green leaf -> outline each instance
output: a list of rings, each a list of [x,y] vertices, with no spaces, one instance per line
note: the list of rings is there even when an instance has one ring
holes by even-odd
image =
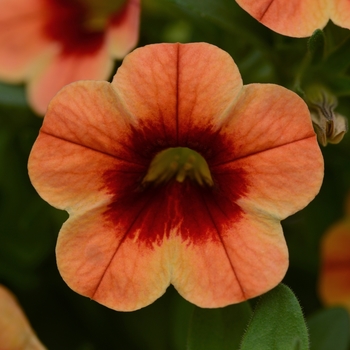
[[[327,75],[326,79],[325,80],[329,88],[335,95],[340,96],[349,96],[350,94],[350,77],[348,76],[335,76]]]
[[[324,63],[324,70],[327,71],[334,73],[334,74],[344,72],[350,65],[349,57],[350,55],[350,36],[346,39],[331,52],[326,59]]]
[[[315,314],[308,319],[308,325],[309,329],[311,350],[348,350],[350,343],[350,322],[348,313],[345,309],[338,307],[324,310]]]
[[[271,35],[268,29],[256,21],[238,6],[235,1],[219,0],[166,0],[173,3],[174,3],[187,12],[207,20],[215,24],[230,33],[236,35],[253,44],[268,51],[269,49],[266,44],[266,36]]]
[[[252,318],[241,344],[240,350],[253,350],[257,349],[262,350],[309,350],[308,333],[301,309],[298,301],[293,293],[287,286],[280,284],[275,288],[262,296],[258,302]]]
[[[204,309],[197,307],[195,308],[193,313],[189,331],[187,349],[190,350],[228,350],[237,349],[240,343],[242,336],[251,316],[252,311],[248,302],[244,302],[223,308],[215,309]]]
[[[308,40],[308,50],[311,60],[311,64],[316,64],[322,61],[324,55],[325,49],[325,37],[323,31],[319,29],[317,29]]]

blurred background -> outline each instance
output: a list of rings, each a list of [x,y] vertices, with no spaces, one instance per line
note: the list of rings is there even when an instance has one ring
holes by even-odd
[[[6,285],[17,297],[41,341],[51,350],[106,350],[110,349],[145,350],[179,350],[185,348],[188,324],[194,307],[181,298],[171,286],[165,295],[153,304],[141,310],[130,313],[115,312],[73,292],[60,277],[55,260],[55,244],[61,225],[67,218],[67,214],[51,207],[41,199],[31,185],[27,173],[27,159],[43,120],[32,112],[26,101],[24,85],[11,85],[0,82],[0,283]],[[139,46],[161,42],[209,42],[225,50],[232,56],[239,68],[245,84],[253,83],[274,83],[293,89],[308,49],[308,39],[295,39],[279,35],[264,27],[242,10],[234,1],[156,0],[141,0],[141,22]],[[325,176],[323,185],[317,198],[305,209],[284,221],[283,226],[290,253],[290,267],[284,281],[295,292],[307,317],[323,308],[317,293],[317,288],[320,262],[319,247],[321,237],[330,226],[344,216],[344,202],[350,187],[350,137],[346,134],[341,144],[322,147],[325,163]],[[329,22],[324,32],[330,51],[349,36],[349,30],[338,28]],[[334,87],[339,101],[337,112],[350,117],[349,84]],[[304,74],[310,74],[306,81],[313,75],[312,68]],[[115,71],[122,62],[117,61]]]

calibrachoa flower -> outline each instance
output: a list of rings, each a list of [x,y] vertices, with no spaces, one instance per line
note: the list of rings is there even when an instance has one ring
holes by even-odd
[[[239,302],[266,292],[282,280],[288,265],[288,254],[280,221],[308,204],[319,190],[323,175],[323,160],[313,131],[307,106],[296,94],[280,86],[254,84],[243,86],[237,66],[226,52],[206,43],[191,44],[157,44],[138,49],[127,56],[112,82],[81,81],[67,86],[52,100],[29,159],[29,173],[33,184],[43,198],[58,208],[67,210],[71,216],[60,231],[56,250],[58,266],[63,278],[72,289],[116,310],[134,310],[148,305],[162,295],[171,282],[185,299],[202,307],[217,307]]]
[[[350,29],[350,2],[347,0],[235,0],[239,5],[252,16],[267,27],[281,34],[296,37],[304,37],[311,36],[314,30],[323,28],[327,23],[330,20],[339,26]]]
[[[329,228],[323,237],[321,244],[321,265],[319,285],[319,291],[320,297],[324,304],[329,306],[340,305],[346,307],[350,311],[350,193],[348,196],[346,211],[346,216],[341,220]]]
[[[0,350],[44,350],[46,349],[37,338],[32,329],[27,319],[23,313],[14,296],[4,287],[0,285]]]
[[[113,1],[99,0],[1,0],[0,25],[0,79],[7,82],[15,83],[26,82],[29,102],[35,111],[40,114],[44,114],[51,98],[65,85],[74,81],[85,79],[107,79],[112,72],[114,58],[122,58],[135,46],[138,38],[139,16],[139,0]]]

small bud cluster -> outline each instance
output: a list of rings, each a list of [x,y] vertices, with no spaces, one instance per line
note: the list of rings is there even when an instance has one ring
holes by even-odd
[[[307,102],[309,106],[312,121],[318,140],[321,145],[326,146],[328,143],[335,144],[339,143],[343,138],[348,129],[348,123],[347,118],[336,112],[334,110],[337,105],[337,101],[336,97],[323,88],[318,87],[309,90],[307,97]]]

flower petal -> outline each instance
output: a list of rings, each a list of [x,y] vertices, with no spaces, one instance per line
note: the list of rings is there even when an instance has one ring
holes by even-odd
[[[126,126],[128,117],[122,110],[117,108],[120,104],[113,90],[108,82],[89,82],[85,81],[72,84],[61,91],[49,108],[38,138],[31,152],[28,165],[29,173],[32,183],[38,190],[43,198],[58,208],[69,210],[86,210],[106,201],[105,191],[96,195],[103,185],[102,174],[111,168],[120,172],[128,171],[137,176],[140,171],[146,172],[146,166],[137,164],[138,158],[127,149],[123,143],[130,127]],[[71,97],[75,97],[72,104]]]
[[[158,45],[150,45],[141,49],[137,49],[125,57],[122,65],[118,70],[112,82],[112,85],[123,104],[124,108],[129,112],[133,119],[133,123],[138,129],[139,136],[146,140],[149,138],[154,144],[154,136],[156,133],[158,145],[165,147],[169,146],[175,142],[176,128],[177,80],[177,45],[168,44],[164,44],[161,51]]]
[[[321,266],[319,286],[319,293],[322,300],[325,304],[330,306],[337,305],[345,306],[349,311],[350,309],[350,242],[350,223],[349,219],[346,219],[330,228],[323,238],[321,248]]]
[[[0,286],[0,346],[1,350],[16,350],[20,349],[33,350],[45,350],[45,348],[39,341],[33,331],[26,317],[23,313],[14,296],[4,286]]]
[[[34,0],[23,1],[17,0],[4,0],[1,2],[2,8],[0,15],[0,78],[9,82],[21,82],[31,74],[32,69],[36,66],[35,61],[39,59],[43,55],[43,51],[49,44],[47,39],[42,32],[42,28],[44,24],[44,20],[41,15],[44,6],[40,1]]]
[[[267,218],[271,217],[277,220],[282,220],[305,207],[317,194],[322,183],[323,175],[323,164],[322,157],[314,137],[299,141],[275,148],[237,160],[219,167],[213,171],[213,176],[218,182],[227,184],[226,190],[228,196],[235,191],[234,184],[230,184],[231,174],[241,169],[245,169],[246,194],[237,200],[237,204],[246,212]]]
[[[154,134],[163,135],[162,139],[156,141],[163,147],[186,146],[196,149],[194,142],[188,143],[189,136],[196,132],[197,144],[210,133],[204,133],[205,130],[218,130],[220,122],[229,106],[235,102],[242,87],[242,81],[237,67],[230,56],[225,52],[212,45],[204,43],[195,43],[190,45],[170,44],[162,44],[161,51],[158,44],[138,49],[126,57],[112,83],[131,115],[137,116],[138,127],[144,128],[143,137],[150,143],[154,143]]]
[[[309,112],[304,102],[294,93],[279,86],[264,84],[252,84],[244,87],[238,102],[230,112],[231,118],[227,118],[227,124],[222,128],[221,137],[226,140],[222,144],[227,146],[216,152],[214,160],[209,162],[214,181],[227,184],[226,191],[234,193],[236,184],[232,185],[230,181],[231,174],[241,169],[245,170],[246,193],[237,202],[246,212],[267,215],[281,220],[306,206],[315,196],[318,192],[323,179],[323,160],[321,152],[317,144]],[[230,148],[230,152],[225,151]]]
[[[57,244],[56,250],[58,267],[63,278],[72,289],[81,294],[89,297],[115,310],[130,311],[143,307],[153,302],[163,294],[170,283],[170,249],[165,241],[161,246],[156,246],[152,250],[147,248],[136,239],[128,239],[129,231],[134,232],[133,226],[138,217],[133,218],[127,223],[129,227],[122,225],[115,225],[114,221],[107,220],[105,213],[105,208],[100,208],[85,213],[81,216],[73,216],[62,227]]]
[[[225,51],[216,49],[217,47],[203,43],[189,45],[183,45],[179,47],[178,70],[178,87],[177,91],[178,101],[178,138],[180,144],[185,144],[189,147],[195,149],[197,148],[195,143],[209,144],[210,142],[207,137],[211,134],[215,134],[222,125],[227,116],[227,112],[237,101],[240,96],[243,85],[241,77],[237,67],[233,60]],[[192,134],[196,134],[194,143]]]
[[[350,29],[350,5],[349,1],[345,0],[339,0],[330,2],[331,20],[337,25],[346,28]]]
[[[140,11],[140,0],[128,0],[125,5],[125,7],[121,11],[115,18],[112,18],[110,25],[107,31],[107,44],[110,54],[115,58],[121,59],[135,47],[137,43],[139,35]]]
[[[304,37],[311,36],[314,30],[323,28],[327,23],[329,19],[329,0],[291,0],[287,1],[283,0],[235,0],[239,5],[252,16],[267,27],[281,34],[296,37]]]
[[[221,128],[219,137],[225,139],[219,153],[215,155],[215,162],[209,161],[211,167],[215,167],[225,163],[251,155],[255,154],[301,140],[309,138],[314,138],[315,134],[313,129],[309,111],[305,103],[295,93],[280,86],[271,84],[251,84],[243,87],[239,100],[227,113],[228,115],[224,123]],[[318,159],[320,156],[320,151],[316,151]],[[225,151],[229,148],[230,152]]]
[[[212,235],[219,238],[218,242],[209,242],[203,245],[178,244],[178,256],[174,261],[172,283],[184,298],[201,307],[222,307],[233,303],[237,303],[264,293],[279,283],[284,276],[288,266],[288,253],[279,221],[244,214],[239,221],[227,217],[218,203],[206,201],[207,211],[203,215],[210,216],[211,224],[205,228],[212,231]]]
[[[92,53],[83,56],[78,53],[64,55],[64,54],[56,56],[50,63],[42,68],[41,72],[37,72],[28,83],[28,97],[31,104],[35,111],[40,114],[45,114],[48,105],[50,101],[61,88],[66,85],[75,81],[91,79],[92,80],[100,80],[107,79],[112,69],[113,61],[108,56],[106,47]]]
[[[112,168],[118,169],[128,176],[133,176],[141,177],[144,173],[144,168],[115,158],[111,156],[74,143],[69,142],[48,134],[42,132],[32,151],[29,164],[29,171],[32,183],[39,189],[42,197],[47,200],[54,206],[60,209],[66,210],[71,214],[77,212],[85,211],[102,205],[109,202],[111,196],[107,190],[101,191],[105,184],[101,174]]]

